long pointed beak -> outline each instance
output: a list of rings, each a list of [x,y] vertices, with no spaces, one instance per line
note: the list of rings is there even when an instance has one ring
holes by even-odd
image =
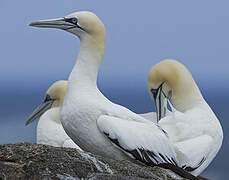
[[[42,20],[30,23],[29,26],[31,26],[43,28],[56,28],[65,30],[71,28],[75,27],[74,25],[66,21],[65,22],[65,18],[56,18],[58,19],[54,19]]]
[[[158,122],[164,117],[165,117],[167,109],[166,106],[167,108],[167,99],[163,92],[162,91],[162,85],[157,89],[151,89],[151,93],[153,94],[155,104],[157,113],[156,112],[157,116],[157,122]]]
[[[50,99],[49,101],[44,101],[41,105],[37,107],[29,117],[26,122],[25,125],[26,126],[34,121],[38,118],[45,112],[52,107],[52,105],[54,101],[55,100]]]

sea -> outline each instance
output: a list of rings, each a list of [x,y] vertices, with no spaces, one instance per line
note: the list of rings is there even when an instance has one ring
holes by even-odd
[[[42,101],[45,95],[45,91],[34,89],[29,90],[31,91],[18,90],[20,91],[0,91],[0,123],[1,121],[0,130],[0,144],[5,144],[23,142],[27,142],[36,143],[36,129],[37,121],[27,126],[24,125],[26,120],[30,114]],[[228,167],[229,158],[228,154],[229,150],[229,145],[228,140],[229,130],[228,113],[229,115],[228,104],[228,91],[220,91],[210,90],[210,91],[206,89],[206,92],[203,92],[205,98],[217,116],[220,121],[223,128],[224,134],[224,139],[223,144],[220,150],[215,158],[205,171],[201,175],[207,178],[214,180],[224,180],[228,179],[229,175],[229,165]],[[120,87],[108,87],[102,89],[102,92],[112,101],[127,107],[128,108],[137,113],[143,113],[153,111],[155,111],[154,104],[147,94],[143,94],[139,91],[132,88],[120,91]]]

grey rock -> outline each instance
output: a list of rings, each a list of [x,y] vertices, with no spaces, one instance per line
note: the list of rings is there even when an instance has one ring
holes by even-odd
[[[136,164],[127,160],[123,161],[117,161],[88,153],[79,151],[71,148],[59,148],[50,146],[27,143],[19,143],[15,144],[6,144],[0,145],[0,180],[15,180],[19,179],[24,180],[85,180],[144,180],[148,179],[157,180],[179,180],[184,179],[169,170],[158,167],[147,167],[141,164]]]

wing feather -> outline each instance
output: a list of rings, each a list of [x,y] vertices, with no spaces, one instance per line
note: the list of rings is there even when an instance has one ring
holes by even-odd
[[[101,132],[105,134],[110,140],[124,151],[133,155],[134,158],[148,165],[155,165],[167,163],[171,163],[174,165],[178,165],[178,162],[176,160],[176,154],[174,150],[173,146],[169,139],[163,130],[153,123],[152,122],[148,123],[144,123],[133,121],[127,121],[113,116],[103,115],[97,120],[97,124]]]

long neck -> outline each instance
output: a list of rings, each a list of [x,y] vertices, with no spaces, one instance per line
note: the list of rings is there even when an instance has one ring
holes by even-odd
[[[69,80],[69,87],[73,88],[82,88],[86,86],[92,86],[97,87],[97,77],[98,71],[104,55],[105,47],[105,39],[101,38],[96,39],[90,36],[86,36],[83,38],[81,38],[80,47],[80,49],[76,63],[70,75]]]
[[[55,104],[53,108],[52,106],[52,108],[48,110],[49,116],[48,120],[54,121],[55,122],[59,124],[62,122],[60,121],[61,115],[61,107],[58,105],[59,103],[60,102],[56,102],[56,106]]]
[[[186,77],[181,80],[180,80],[176,88],[175,87],[172,93],[172,103],[176,109],[182,112],[184,112],[195,107],[198,105],[203,104],[203,102],[205,102],[199,89],[197,85],[190,75]]]

